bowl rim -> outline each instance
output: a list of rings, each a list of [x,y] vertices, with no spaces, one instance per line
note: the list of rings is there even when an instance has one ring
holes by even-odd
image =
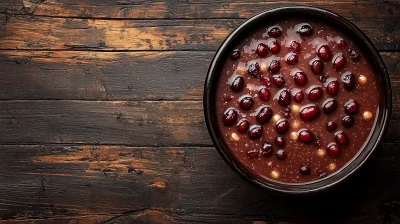
[[[381,142],[387,130],[392,110],[392,93],[390,79],[385,65],[378,51],[368,37],[354,24],[343,17],[335,13],[325,9],[315,7],[294,5],[275,8],[266,10],[253,16],[244,22],[229,34],[219,47],[211,62],[204,85],[203,106],[205,119],[208,131],[217,150],[226,163],[240,176],[254,184],[278,193],[282,193],[292,195],[305,195],[324,191],[331,188],[346,179],[357,171],[365,163]],[[228,155],[228,150],[223,141],[219,136],[219,130],[215,120],[216,115],[214,109],[215,91],[214,87],[219,75],[217,71],[224,60],[224,55],[231,45],[248,27],[253,25],[263,18],[271,17],[289,12],[296,12],[313,16],[320,17],[344,28],[346,33],[354,34],[354,38],[362,40],[361,44],[368,48],[364,50],[370,54],[369,61],[376,64],[372,66],[380,73],[381,81],[381,92],[384,96],[383,108],[378,107],[379,113],[373,127],[374,130],[370,132],[369,141],[363,145],[363,150],[361,150],[345,165],[334,174],[314,182],[309,182],[294,184],[279,182],[276,185],[275,181],[266,179],[262,181],[255,175],[235,163],[235,159]],[[311,189],[310,185],[320,183]],[[373,144],[369,149],[365,146],[369,144]],[[291,189],[294,185],[298,188]],[[355,164],[356,159],[360,160]],[[346,168],[349,172],[344,172]],[[362,157],[359,156],[364,153]]]

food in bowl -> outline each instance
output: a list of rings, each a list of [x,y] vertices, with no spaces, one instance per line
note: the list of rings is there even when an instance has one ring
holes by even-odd
[[[285,16],[265,21],[263,24],[242,36],[225,60],[220,71],[216,91],[215,106],[216,120],[220,135],[235,162],[260,178],[287,183],[301,183],[313,181],[332,175],[351,161],[369,140],[380,111],[381,92],[374,67],[365,56],[355,40],[332,24],[314,18]]]

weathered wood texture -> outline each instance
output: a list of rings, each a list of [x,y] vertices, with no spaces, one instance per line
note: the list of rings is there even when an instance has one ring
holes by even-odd
[[[351,223],[388,223],[388,219],[395,223],[400,220],[400,216],[396,209],[400,199],[397,193],[400,186],[398,163],[400,152],[397,145],[384,144],[373,156],[369,162],[356,176],[328,194],[313,196],[306,198],[295,198],[272,194],[248,183],[233,173],[219,156],[214,148],[205,147],[179,148],[163,148],[112,146],[92,146],[88,145],[74,146],[57,145],[49,146],[25,145],[0,145],[0,154],[2,171],[0,175],[0,197],[1,205],[0,216],[4,219],[26,219],[63,218],[70,215],[72,220],[84,216],[121,215],[111,220],[110,223],[136,223],[143,219],[155,223],[219,223],[223,220],[229,223],[249,223],[255,220],[273,221],[282,220],[292,222],[329,220],[333,223],[343,223],[346,218]]]
[[[257,224],[276,223],[400,223],[400,150],[400,98],[400,43],[400,1],[257,1],[227,0],[209,1],[81,0],[0,0],[0,219],[0,223],[249,223]],[[215,51],[228,33],[250,16],[265,9],[289,4],[300,4],[327,8],[344,16],[361,28],[372,40],[381,53],[392,79],[394,109],[390,128],[384,143],[356,176],[337,188],[325,194],[304,198],[296,198],[273,194],[247,183],[230,170],[213,147],[205,126],[201,102],[204,78]]]
[[[20,49],[55,50],[90,50],[113,51],[140,50],[215,50],[232,30],[245,20],[239,19],[214,19],[211,23],[209,19],[183,20],[117,20],[58,18],[8,15],[4,18],[0,25],[4,31],[0,39],[0,49]],[[399,44],[396,39],[399,35],[399,24],[396,20],[400,13],[396,11],[396,15],[384,12],[394,18],[389,17],[381,18],[381,24],[365,23],[359,27],[362,28],[379,50],[400,50]],[[382,23],[390,23],[391,27]]]
[[[43,51],[0,51],[0,100],[20,99],[95,100],[202,100],[204,80],[214,52],[186,51],[150,52],[103,52],[67,51],[63,52]],[[400,53],[396,52],[381,52],[391,78],[394,93],[400,93]],[[394,94],[394,99],[399,101],[398,94]]]

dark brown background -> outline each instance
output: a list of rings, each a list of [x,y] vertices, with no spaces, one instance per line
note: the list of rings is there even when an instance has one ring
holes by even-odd
[[[203,120],[202,101],[203,84],[210,61],[219,45],[232,30],[253,14],[272,7],[298,3],[299,1],[220,0],[216,1],[196,0],[147,1],[131,0],[0,0],[0,211],[1,223],[197,223],[377,223],[400,223],[400,30],[400,1],[300,1],[304,5],[324,7],[342,15],[356,24],[369,36],[381,53],[390,74],[393,90],[393,114],[390,128],[385,138],[385,142],[355,177],[327,194],[304,198],[292,198],[272,194],[244,181],[229,168],[214,149]]]

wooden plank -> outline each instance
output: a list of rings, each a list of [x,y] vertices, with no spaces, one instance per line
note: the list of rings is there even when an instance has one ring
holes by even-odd
[[[93,52],[75,51],[59,52],[25,51],[0,51],[0,99],[4,100],[15,99],[46,99],[109,100],[202,100],[203,86],[209,64],[215,52]]]
[[[18,0],[16,1],[0,0],[0,12],[4,12],[16,14],[29,14],[38,16],[61,17],[94,18],[119,19],[166,19],[189,18],[247,18],[263,10],[271,8],[280,7],[288,5],[299,4],[299,2],[294,0],[278,1],[268,0],[264,1],[250,0],[245,2],[238,0],[221,0],[215,1],[199,0],[195,1],[159,0],[152,1],[138,0],[115,1],[111,0],[84,0],[80,1],[72,0],[52,0],[38,1]],[[380,0],[372,2],[368,0],[331,1],[329,0],[302,0],[301,5],[325,8],[336,12],[355,21],[359,21],[368,15],[375,20],[382,21],[387,15],[398,13],[398,9],[399,3],[395,1],[388,1]]]
[[[381,223],[387,219],[395,219],[399,217],[398,189],[400,185],[400,172],[397,161],[400,157],[399,144],[385,144],[373,155],[368,163],[352,178],[328,193],[307,198],[285,197],[268,192],[248,183],[232,172],[213,147],[175,148],[152,148],[142,147],[74,145],[69,146],[63,145],[44,146],[38,145],[0,145],[1,166],[0,179],[0,217],[5,220],[57,218],[104,215],[115,216],[109,223],[139,223],[153,220],[158,217],[162,223],[221,223],[225,218],[228,223],[254,221],[269,221],[275,224],[277,220],[296,223],[310,221],[320,223],[329,216],[334,223],[342,223],[346,220],[363,220],[367,223]],[[342,208],[335,211],[335,216],[330,216],[332,210]]]
[[[198,101],[177,102],[171,101],[160,102],[138,101],[131,102],[121,101],[107,101],[100,102],[92,101],[0,101],[0,143],[81,143],[102,144],[121,144],[139,146],[174,146],[197,145],[211,145],[211,141],[205,127],[203,116],[202,103]]]
[[[212,145],[203,116],[202,101],[136,101],[132,102],[122,101],[44,101],[0,101],[0,143],[12,144],[33,143],[47,144],[58,143],[103,144],[119,144],[135,146],[190,146],[197,145],[208,146]],[[400,138],[400,134],[397,128],[400,124],[400,116],[399,105],[395,100],[389,131],[385,137],[385,141],[396,142]]]
[[[33,219],[26,218],[22,218],[14,220],[0,220],[0,224],[14,223],[17,224],[46,224],[50,223],[65,224],[100,224],[114,217],[111,215],[88,215],[86,216],[69,216],[53,218],[52,217],[40,218],[31,218]]]
[[[48,50],[76,50],[111,51],[164,50],[216,50],[231,31],[244,21],[243,19],[230,19],[162,20],[113,20],[91,19],[60,18],[25,16],[7,16],[0,25],[5,30],[0,37],[0,49],[25,49]],[[357,25],[368,35],[379,50],[399,50],[398,40],[399,30],[398,23],[390,19],[391,14],[389,12],[387,17],[377,24],[371,15],[365,16],[365,20]]]
[[[41,51],[0,51],[0,100],[23,99],[32,99],[41,100],[45,99],[66,100],[201,100],[203,93],[203,84],[214,52],[175,51],[171,52],[99,52],[69,51],[63,52]],[[400,53],[392,52],[383,52],[381,54],[385,62],[392,81],[395,102],[400,102],[399,96],[400,90]]]

